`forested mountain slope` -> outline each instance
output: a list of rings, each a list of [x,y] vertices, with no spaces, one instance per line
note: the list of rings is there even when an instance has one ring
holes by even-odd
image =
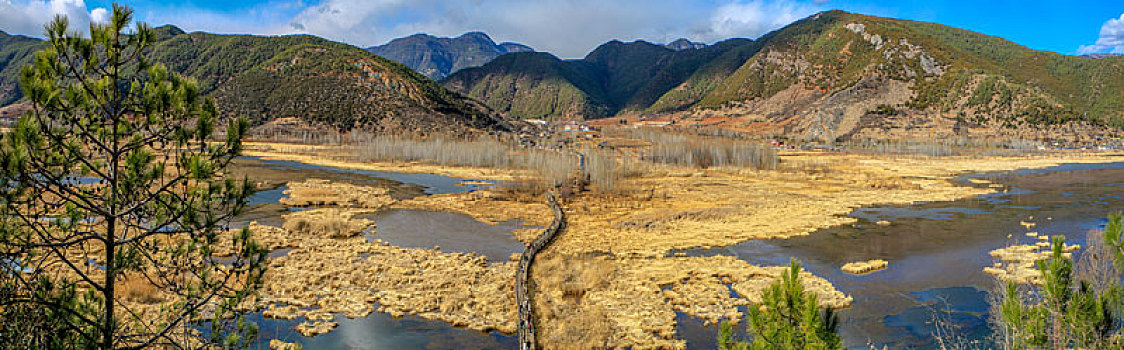
[[[477,102],[450,91],[403,65],[372,54],[362,49],[308,35],[276,36],[222,35],[202,33],[186,33],[172,26],[157,27],[159,40],[146,51],[149,58],[165,64],[171,69],[198,80],[203,93],[212,96],[226,116],[246,115],[258,126],[278,118],[295,117],[312,124],[329,126],[344,130],[358,128],[374,131],[390,130],[425,133],[436,131],[460,132],[469,129],[489,130],[506,128],[506,123]],[[28,61],[34,51],[44,46],[40,40],[3,35],[0,39],[0,103],[13,103],[21,97],[17,84],[19,66]]]

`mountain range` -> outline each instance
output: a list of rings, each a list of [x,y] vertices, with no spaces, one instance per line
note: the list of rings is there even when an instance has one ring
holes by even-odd
[[[895,131],[914,133],[988,128],[1013,129],[1062,125],[1072,121],[1093,125],[1124,126],[1124,57],[1103,55],[1089,58],[1033,50],[1003,39],[937,24],[830,11],[813,15],[753,40],[734,39],[699,49],[677,51],[642,41],[605,43],[580,60],[562,60],[544,53],[516,53],[502,56],[480,67],[461,70],[442,81],[444,86],[477,99],[514,118],[591,119],[609,116],[683,114],[721,121],[721,126],[759,132],[827,139]]]
[[[519,52],[533,52],[532,48],[522,44],[507,42],[496,44],[487,34],[480,32],[470,32],[454,38],[437,37],[425,34],[417,34],[392,40],[386,44],[367,48],[372,53],[404,64],[434,80],[440,80],[452,73],[465,68],[480,66],[503,54]]]
[[[249,117],[254,125],[263,125],[280,118],[295,117],[309,124],[346,130],[358,128],[373,131],[428,133],[438,131],[460,133],[469,130],[503,130],[507,123],[478,102],[448,90],[405,66],[352,46],[308,35],[264,36],[186,33],[172,25],[155,28],[157,39],[147,52],[148,59],[167,65],[169,69],[197,79],[202,93],[214,98],[225,116],[241,115]],[[17,84],[20,67],[31,61],[32,53],[47,46],[42,40],[21,36],[15,36],[0,32],[0,106],[14,103],[23,96]]]
[[[588,119],[606,117],[627,110],[642,110],[658,102],[659,98],[704,67],[731,72],[745,59],[751,56],[754,48],[753,41],[745,39],[732,39],[699,49],[675,50],[662,45],[641,41],[629,42],[612,41],[600,46],[580,60],[563,60],[547,53],[519,53],[504,55],[481,67],[458,71],[441,82],[448,88],[472,96],[502,113],[521,118],[543,118]],[[707,67],[708,62],[717,67]]]
[[[511,119],[585,120],[609,117],[653,118],[752,133],[831,140],[867,136],[931,137],[980,130],[1052,130],[1080,134],[1068,125],[1124,128],[1124,55],[1071,56],[1033,50],[1003,39],[937,24],[831,11],[816,14],[754,39],[730,39],[709,45],[683,39],[667,44],[609,41],[580,59],[566,60],[513,43],[496,44],[484,33],[470,32],[453,39],[414,34],[367,50],[307,35],[265,36],[188,33],[171,26],[162,26],[148,56],[200,81],[202,92],[215,98],[226,115],[248,115],[258,126],[287,116],[332,128],[419,132],[509,129]],[[44,43],[36,38],[0,33],[0,107],[15,103],[22,97],[17,82],[20,69]]]
[[[685,38],[681,38],[664,45],[666,47],[670,49],[678,51],[692,49],[701,49],[707,47],[707,44],[698,42],[693,42]]]

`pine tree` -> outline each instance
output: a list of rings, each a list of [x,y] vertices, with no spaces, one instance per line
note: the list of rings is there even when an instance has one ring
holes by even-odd
[[[1007,283],[999,306],[1001,329],[1006,336],[1002,340],[1004,348],[1015,349],[1119,349],[1121,345],[1115,335],[1118,325],[1121,291],[1117,284],[1113,283],[1105,290],[1097,290],[1091,287],[1090,281],[1080,281],[1073,278],[1074,262],[1065,249],[1065,237],[1052,237],[1051,256],[1036,263],[1042,278],[1042,285],[1034,287],[1021,287],[1014,283]],[[1107,233],[1113,233],[1113,229],[1111,225]]]
[[[256,328],[236,314],[239,305],[247,300],[260,284],[266,254],[251,238],[249,230],[228,231],[224,224],[243,210],[252,185],[227,177],[223,169],[241,152],[241,138],[248,125],[244,118],[228,121],[224,140],[213,141],[218,113],[214,103],[201,97],[195,82],[145,60],[145,52],[155,35],[149,26],[140,22],[130,31],[133,10],[115,4],[109,22],[90,24],[90,38],[69,30],[67,18],[59,17],[45,27],[49,46],[35,55],[34,63],[21,69],[20,84],[32,110],[20,118],[14,129],[0,139],[0,306],[0,347],[35,348],[122,349],[154,347],[185,348],[200,346],[199,338],[226,348],[244,346],[253,340]]]
[[[1113,260],[1117,267],[1124,268],[1124,214],[1117,212],[1108,214],[1108,222],[1104,231],[1103,237],[1103,241],[1113,258]]]
[[[723,324],[718,340],[719,348],[725,350],[753,349],[758,350],[786,350],[797,349],[816,350],[843,349],[837,332],[838,320],[832,309],[820,309],[816,294],[805,291],[800,279],[801,267],[799,262],[793,259],[788,270],[764,292],[762,304],[749,307],[748,329],[752,339],[750,343],[733,341],[731,325]]]
[[[734,334],[733,325],[727,321],[723,321],[720,325],[717,341],[718,349],[721,350],[749,350],[749,344],[750,343],[736,340]]]

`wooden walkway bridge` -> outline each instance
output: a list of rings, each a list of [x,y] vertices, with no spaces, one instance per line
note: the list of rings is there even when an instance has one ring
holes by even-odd
[[[555,236],[565,225],[564,213],[561,209],[553,192],[549,192],[547,196],[548,204],[552,209],[554,216],[552,224],[547,228],[524,250],[517,267],[516,281],[515,285],[519,319],[518,332],[521,350],[530,350],[536,348],[535,328],[529,283],[530,270],[536,254],[543,250],[552,241]]]

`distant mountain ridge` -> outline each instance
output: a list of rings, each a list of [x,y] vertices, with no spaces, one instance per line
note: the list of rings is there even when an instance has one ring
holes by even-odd
[[[690,77],[708,62],[737,62],[749,56],[740,51],[754,42],[747,39],[733,39],[697,49],[674,50],[665,46],[639,40],[629,43],[614,40],[600,46],[580,60],[562,60],[547,53],[520,53],[505,55],[481,67],[470,68],[457,72],[442,81],[446,87],[478,99],[501,113],[524,118],[573,119],[606,117],[624,110],[641,110],[655,103],[664,94]],[[718,60],[722,55],[733,55],[733,60]],[[724,71],[731,72],[737,65],[727,64]]]
[[[172,25],[155,28],[157,39],[146,52],[147,58],[166,65],[172,70],[198,80],[201,93],[214,98],[224,116],[248,116],[255,125],[263,125],[277,119],[294,117],[313,125],[330,127],[342,130],[359,129],[380,132],[403,132],[422,133],[439,132],[462,133],[474,130],[504,130],[508,123],[477,102],[450,91],[405,66],[352,46],[308,35],[266,36],[238,35],[218,35],[199,32],[187,34]],[[18,87],[19,68],[31,60],[32,54],[47,45],[38,39],[0,34],[0,107],[17,101],[23,96]]]
[[[392,40],[386,44],[367,48],[372,53],[406,65],[418,72],[435,80],[440,80],[452,73],[465,68],[480,66],[503,54],[519,52],[530,52],[535,50],[525,45],[509,42],[497,44],[486,34],[481,32],[469,32],[455,38],[439,37],[426,34],[417,34]]]
[[[455,73],[441,82],[447,87],[480,100],[500,112],[516,118],[590,119],[623,114],[660,114],[684,112],[689,116],[721,118],[711,124],[754,132],[824,140],[897,133],[915,135],[927,133],[960,134],[973,130],[1032,130],[1075,122],[1124,127],[1124,57],[1101,55],[1091,58],[1036,51],[1003,39],[937,24],[869,16],[829,10],[806,18],[753,40],[730,40],[707,47],[677,51],[647,42],[622,43],[617,40],[604,44],[579,61],[564,61],[535,57],[536,65],[512,64],[529,60],[505,59]],[[541,72],[569,72],[565,79],[550,79]],[[566,106],[581,102],[585,107]]]
[[[666,47],[670,49],[678,51],[692,49],[701,49],[707,47],[707,44],[698,42],[693,42],[685,38],[681,38],[664,45]]]
[[[0,30],[0,107],[13,103],[23,96],[18,86],[18,78],[21,67],[32,62],[34,52],[44,47],[42,40],[20,35],[11,35]]]

